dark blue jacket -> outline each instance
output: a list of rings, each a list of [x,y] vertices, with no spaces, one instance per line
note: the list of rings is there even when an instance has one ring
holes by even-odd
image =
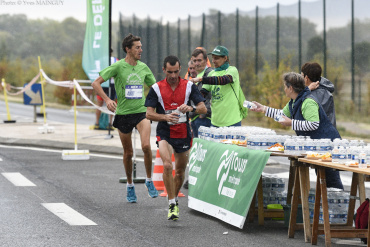
[[[311,131],[296,131],[297,136],[309,136],[313,139],[318,139],[327,138],[332,140],[332,141],[336,138],[341,138],[339,133],[333,125],[326,114],[322,106],[314,96],[312,95],[310,90],[306,87],[301,93],[299,93],[294,103],[294,108],[293,105],[293,100],[290,100],[289,105],[289,109],[292,119],[299,120],[305,120],[302,114],[301,108],[304,100],[307,98],[312,98],[319,106],[319,126],[317,130]]]

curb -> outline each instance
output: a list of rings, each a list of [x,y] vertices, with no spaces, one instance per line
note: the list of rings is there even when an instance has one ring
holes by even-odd
[[[0,137],[0,144],[14,146],[20,145],[30,147],[48,148],[64,150],[74,149],[74,144],[69,142],[65,142],[45,140],[26,139],[14,138],[8,138]],[[83,144],[78,144],[78,148],[82,150],[89,150],[90,153],[100,153],[109,154],[122,155],[123,151],[122,147],[106,146],[89,144],[85,144],[81,143]],[[140,157],[144,156],[142,149],[136,149],[136,156]],[[152,150],[153,158],[156,154],[156,150]]]

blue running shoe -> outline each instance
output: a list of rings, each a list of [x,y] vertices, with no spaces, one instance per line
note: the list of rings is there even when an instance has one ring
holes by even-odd
[[[135,192],[135,187],[127,187],[127,197],[126,197],[128,202],[132,203],[136,203],[137,201],[136,193]]]
[[[154,185],[152,181],[145,181],[145,186],[147,187],[149,196],[153,198],[159,197],[158,196],[158,192]]]

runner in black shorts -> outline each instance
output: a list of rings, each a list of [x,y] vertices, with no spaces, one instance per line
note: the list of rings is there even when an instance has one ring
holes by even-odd
[[[171,138],[163,136],[157,136],[157,140],[156,142],[158,149],[159,147],[159,142],[162,140],[164,140],[168,142],[168,144],[170,144],[176,153],[182,153],[187,151],[191,148],[192,144],[192,139],[191,137],[183,138],[184,139]]]
[[[135,113],[137,114],[120,115],[116,115],[113,124],[113,126],[121,131],[122,133],[127,134],[131,133],[133,129],[134,128],[144,119],[146,119],[146,113]]]
[[[132,134],[133,128],[136,128],[140,134],[141,148],[144,154],[144,162],[146,174],[145,186],[147,187],[149,195],[153,198],[158,197],[158,192],[154,186],[152,179],[152,152],[150,142],[151,125],[149,120],[144,117],[146,113],[144,87],[145,85],[149,87],[156,82],[155,78],[148,66],[140,61],[142,52],[142,45],[139,37],[130,34],[123,39],[122,46],[123,51],[126,53],[126,57],[112,64],[108,67],[99,72],[99,77],[91,84],[97,93],[104,99],[109,110],[115,113],[115,119],[113,124],[118,130],[123,149],[123,162],[127,178],[127,194],[126,198],[128,202],[133,203],[137,202],[137,198],[133,178],[133,164],[132,160],[133,154]],[[117,96],[117,102],[110,99],[103,90],[101,86],[102,82],[114,76],[114,83]]]
[[[195,112],[198,114],[205,114],[207,110],[203,101],[205,100],[199,91],[196,85],[189,81],[180,78],[179,75],[181,67],[179,59],[174,56],[167,56],[164,61],[163,70],[166,75],[166,79],[156,83],[151,88],[147,96],[145,104],[147,111],[146,117],[150,120],[159,122],[157,126],[157,140],[160,156],[163,162],[163,180],[168,194],[169,210],[167,220],[177,220],[179,217],[179,212],[177,196],[184,180],[185,174],[185,169],[188,162],[188,156],[191,145],[191,135],[188,112]],[[172,162],[172,149],[174,150],[175,164],[175,177],[172,176],[173,167]],[[194,102],[194,106],[190,105],[190,101]]]

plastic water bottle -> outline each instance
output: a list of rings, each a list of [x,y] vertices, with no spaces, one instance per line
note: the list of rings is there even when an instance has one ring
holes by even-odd
[[[340,159],[340,153],[338,144],[335,144],[335,145],[332,151],[332,162],[335,163],[339,163]]]
[[[277,122],[283,121],[284,119],[281,111],[280,111],[274,116],[274,120]]]
[[[339,153],[339,159],[338,163],[343,164],[345,164],[347,161],[347,155],[346,148],[342,146],[340,146],[338,151]]]
[[[278,191],[283,192],[285,189],[285,182],[283,178],[278,178]]]
[[[204,139],[204,129],[205,127],[204,126],[200,126],[198,130],[198,138],[203,139]]]
[[[252,102],[248,101],[249,100],[245,100],[243,104],[244,107],[250,109],[256,109],[257,107],[257,105]]]
[[[366,164],[367,159],[367,155],[363,149],[362,148],[359,152],[359,168],[367,168],[367,162]]]

